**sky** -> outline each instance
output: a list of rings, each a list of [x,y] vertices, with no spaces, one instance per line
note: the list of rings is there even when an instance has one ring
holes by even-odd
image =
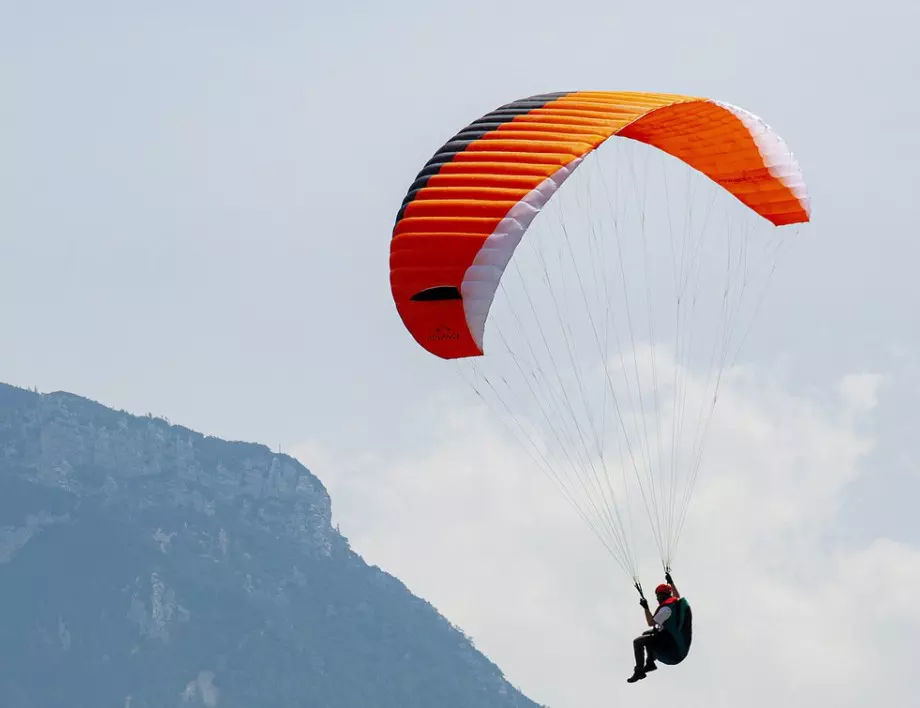
[[[529,697],[557,708],[627,701],[640,706],[680,697],[687,706],[864,705],[871,700],[908,701],[909,654],[920,626],[911,592],[920,580],[918,401],[920,394],[920,287],[914,206],[920,101],[910,91],[920,66],[915,34],[920,8],[909,2],[775,2],[768,5],[713,1],[621,5],[601,2],[323,3],[284,1],[133,3],[0,2],[0,155],[0,381],[46,391],[65,390],[140,414],[151,412],[208,434],[263,443],[295,455],[324,481],[332,493],[334,520],[363,557],[393,573],[465,630]],[[674,574],[697,617],[693,660],[629,687],[630,638],[644,628],[634,592],[618,568],[457,378],[414,343],[399,321],[389,290],[389,238],[398,206],[421,165],[458,129],[496,106],[526,95],[573,88],[675,92],[715,97],[761,115],[795,151],[812,194],[813,220],[777,272],[739,364],[725,382]],[[652,552],[641,559],[647,585],[658,570]]]

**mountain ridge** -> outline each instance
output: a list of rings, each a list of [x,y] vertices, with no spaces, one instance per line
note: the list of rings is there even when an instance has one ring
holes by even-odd
[[[65,708],[194,706],[339,708],[344,706],[536,708],[461,631],[391,574],[365,561],[331,523],[331,497],[322,482],[301,462],[258,443],[221,440],[153,416],[137,416],[62,390],[45,394],[0,383],[0,663],[12,670],[0,673],[0,703],[6,708]],[[48,667],[55,667],[55,681],[46,680]]]

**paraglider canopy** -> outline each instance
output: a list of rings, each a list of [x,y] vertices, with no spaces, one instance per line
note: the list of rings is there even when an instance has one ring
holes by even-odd
[[[422,346],[443,359],[482,355],[483,333],[491,302],[506,266],[531,221],[589,153],[611,137],[628,138],[659,148],[704,174],[775,226],[809,221],[809,202],[800,168],[784,142],[757,117],[740,108],[712,100],[669,94],[577,91],[537,95],[502,106],[470,124],[440,148],[417,175],[400,207],[393,232],[390,266],[392,292],[400,314],[409,331]]]

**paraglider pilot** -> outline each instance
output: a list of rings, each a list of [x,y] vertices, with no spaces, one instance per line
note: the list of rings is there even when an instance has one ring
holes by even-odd
[[[646,622],[652,629],[648,630],[634,640],[635,665],[634,674],[626,681],[633,683],[645,678],[648,673],[657,669],[656,659],[666,664],[677,664],[685,658],[689,650],[692,634],[692,619],[689,605],[686,600],[682,599],[668,570],[665,575],[667,583],[656,586],[655,593],[658,606],[654,614],[650,610],[648,602],[643,595],[639,601],[644,610]]]

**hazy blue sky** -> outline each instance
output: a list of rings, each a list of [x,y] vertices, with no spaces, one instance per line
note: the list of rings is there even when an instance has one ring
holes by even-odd
[[[330,3],[306,2],[7,2],[0,2],[0,381],[47,390],[68,390],[139,414],[149,411],[210,434],[284,446],[330,484],[337,521],[367,558],[399,575],[469,632],[531,697],[559,706],[591,705],[626,694],[635,706],[701,689],[700,705],[864,705],[867,696],[907,699],[916,692],[889,678],[920,629],[911,592],[898,620],[878,607],[896,605],[896,582],[920,583],[920,538],[914,505],[920,489],[917,401],[920,396],[920,285],[916,211],[920,57],[916,37],[920,8],[911,2],[601,2]],[[396,209],[421,164],[460,127],[504,102],[535,93],[572,88],[666,91],[711,96],[752,110],[782,134],[799,158],[812,194],[813,224],[778,274],[744,356],[752,378],[733,383],[725,408],[765,423],[768,435],[717,438],[699,509],[733,510],[687,544],[685,566],[699,559],[685,590],[700,602],[700,657],[695,664],[627,688],[629,637],[643,628],[634,600],[582,530],[548,502],[511,504],[521,519],[508,520],[506,507],[477,495],[459,533],[444,526],[454,499],[508,471],[495,500],[517,499],[530,477],[505,440],[484,436],[474,415],[447,435],[429,415],[439,395],[472,404],[467,392],[406,334],[393,306],[388,283],[388,242]],[[751,624],[734,614],[751,592],[735,568],[714,562],[705,545],[732,535],[759,494],[772,493],[821,512],[801,528],[790,521],[738,531],[738,568],[759,582]],[[774,634],[736,654],[706,637],[707,627],[720,626],[718,642],[743,641],[745,626]],[[782,539],[768,571],[757,548],[763,534]],[[813,595],[809,568],[824,568],[829,596]],[[761,452],[787,448],[797,471]],[[763,476],[789,484],[766,492],[756,486]],[[814,544],[810,562],[783,559]],[[799,473],[805,460],[820,481]],[[841,628],[844,610],[859,619]],[[507,549],[487,540],[506,535]]]

